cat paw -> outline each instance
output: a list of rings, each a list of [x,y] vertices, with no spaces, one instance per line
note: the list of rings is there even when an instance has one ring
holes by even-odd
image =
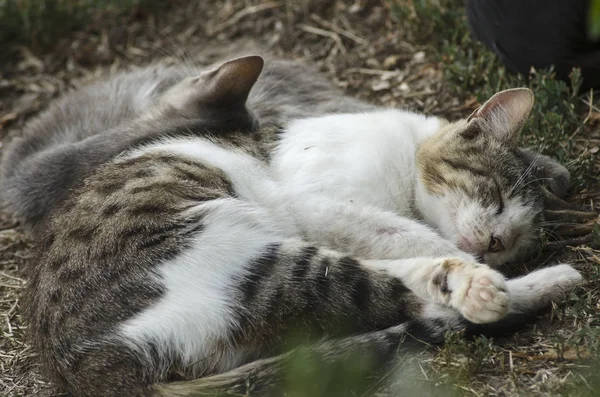
[[[442,281],[439,285],[440,291],[445,297],[446,304],[458,310],[466,319],[474,323],[487,323],[497,321],[508,313],[509,299],[506,283],[503,275],[485,265],[456,258],[447,258],[442,260],[440,267],[440,275],[437,279]]]
[[[509,290],[513,291],[515,296],[519,296],[521,300],[512,302],[519,308],[522,306],[526,308],[541,309],[552,303],[557,303],[564,300],[566,293],[582,283],[583,277],[578,271],[568,264],[561,264],[536,270],[521,277],[516,279],[512,279],[508,281]]]
[[[569,290],[582,283],[583,279],[582,275],[570,265],[566,264],[557,265],[538,270],[535,276],[540,284],[545,280],[550,281],[554,286],[556,288],[563,290],[563,292]]]

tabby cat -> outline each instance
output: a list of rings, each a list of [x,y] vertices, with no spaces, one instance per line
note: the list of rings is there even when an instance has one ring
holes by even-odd
[[[497,333],[522,323],[581,281],[580,273],[564,263],[509,280],[480,261],[495,265],[518,258],[531,244],[542,209],[536,178],[524,163],[514,141],[533,104],[533,94],[525,88],[498,92],[469,118],[454,123],[401,110],[379,109],[290,120],[283,126],[242,122],[246,96],[263,67],[261,57],[246,57],[224,63],[221,67],[175,83],[144,108],[133,123],[108,132],[134,135],[138,146],[84,172],[85,177],[53,210],[39,232],[38,248],[24,295],[30,333],[45,370],[58,386],[76,396],[125,396],[278,395],[294,373],[287,370],[298,358],[310,362],[303,370],[317,372],[320,366],[312,363],[339,363],[358,356],[379,368],[392,360],[407,337],[440,343],[448,330]],[[318,343],[292,349],[290,333]],[[77,119],[64,118],[64,130],[76,128]],[[173,136],[155,133],[161,122]],[[99,146],[95,158],[111,156]]]

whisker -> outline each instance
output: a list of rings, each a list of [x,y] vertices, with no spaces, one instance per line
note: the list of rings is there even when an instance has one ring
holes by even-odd
[[[541,155],[538,153],[529,165],[520,176],[511,189],[509,189],[509,196],[513,194],[521,188],[520,184],[524,181],[526,177],[537,163]]]

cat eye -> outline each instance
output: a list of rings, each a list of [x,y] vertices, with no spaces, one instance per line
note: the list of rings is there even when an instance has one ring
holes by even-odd
[[[498,238],[494,236],[491,236],[490,242],[488,248],[488,252],[498,252],[504,250],[504,246],[501,239]]]

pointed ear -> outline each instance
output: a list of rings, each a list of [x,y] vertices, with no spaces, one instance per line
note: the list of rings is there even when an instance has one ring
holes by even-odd
[[[198,116],[204,111],[217,108],[238,110],[243,109],[251,89],[257,80],[262,70],[265,61],[259,56],[248,56],[228,61],[211,70],[205,71],[196,76],[186,78],[167,90],[160,98],[160,102],[168,107],[173,109],[181,114],[191,117]]]
[[[245,103],[252,88],[256,82],[264,66],[264,61],[262,57],[258,56],[247,56],[227,61],[224,63],[212,70],[204,72],[195,78],[195,83],[199,85],[199,101],[208,104],[213,104],[237,106],[242,105]]]
[[[474,120],[478,121],[479,129],[469,128],[465,130],[466,138],[470,139],[474,138],[473,134],[477,131],[480,133],[490,134],[498,139],[510,143],[516,143],[516,139],[530,113],[534,103],[534,96],[532,91],[527,88],[516,88],[502,91],[494,95],[479,108],[472,113],[467,120],[469,124]]]

